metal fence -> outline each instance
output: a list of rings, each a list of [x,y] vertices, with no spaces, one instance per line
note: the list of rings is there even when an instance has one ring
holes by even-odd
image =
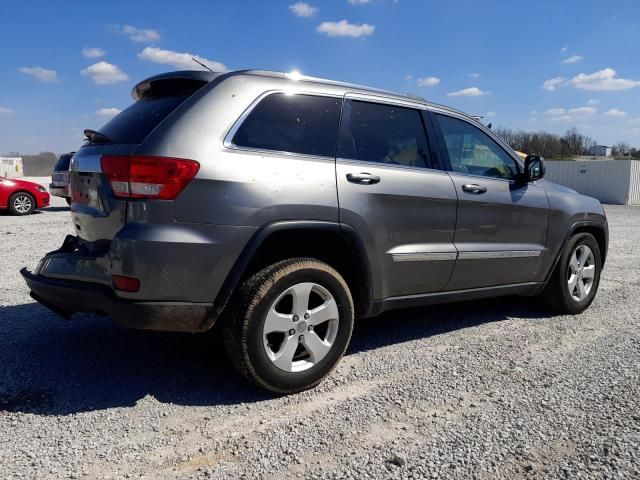
[[[571,188],[582,194],[594,197],[604,203],[617,204],[640,205],[640,161],[634,160],[601,160],[579,161],[552,161],[547,161],[547,171],[546,178],[551,181]]]

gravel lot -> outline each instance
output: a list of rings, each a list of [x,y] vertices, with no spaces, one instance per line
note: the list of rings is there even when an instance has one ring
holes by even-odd
[[[0,214],[0,478],[402,478],[640,478],[640,243],[640,208],[607,206],[611,233],[610,251],[597,298],[588,312],[576,317],[552,316],[530,299],[513,298],[396,312],[377,319],[358,321],[347,357],[326,382],[313,391],[287,397],[276,397],[250,387],[231,367],[216,336],[154,333],[120,329],[107,320],[84,314],[67,323],[33,302],[17,271],[24,265],[31,267],[47,252],[58,247],[71,230],[67,206],[54,196],[52,207],[27,218]]]

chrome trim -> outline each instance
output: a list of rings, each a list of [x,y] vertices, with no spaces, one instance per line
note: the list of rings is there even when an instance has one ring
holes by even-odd
[[[344,96],[345,100],[351,100],[383,104],[407,108],[411,108],[417,110],[426,110],[427,108],[426,104],[416,101],[385,97],[381,95],[369,94],[354,92],[347,92]]]
[[[285,155],[293,157],[328,160],[329,159],[334,160],[333,156],[312,155],[293,152],[263,149],[238,146],[233,143],[233,139],[238,130],[247,118],[260,102],[268,96],[277,94],[294,95],[302,95],[333,98],[342,102],[344,98],[340,95],[318,92],[312,92],[303,90],[297,91],[293,89],[289,90],[279,89],[274,90],[269,90],[262,93],[249,105],[233,124],[224,137],[223,142],[224,147],[228,149],[233,150],[263,154]]]
[[[458,257],[459,260],[486,259],[518,258],[538,257],[542,254],[542,250],[510,250],[506,251],[473,251],[459,252]]]
[[[454,252],[418,252],[414,253],[396,253],[391,255],[394,262],[404,262],[427,261],[451,261],[456,260],[457,254]]]
[[[447,172],[450,176],[454,176],[470,177],[473,179],[477,179],[479,178],[487,180],[496,181],[506,182],[512,184],[516,184],[516,180],[513,178],[509,179],[505,178],[494,177],[490,177],[482,175],[465,172],[461,172],[449,170],[445,172]]]
[[[76,171],[78,172],[82,172],[101,173],[102,171],[100,160],[102,155],[91,155],[75,154],[70,161],[70,166],[69,171],[72,172]]]
[[[507,250],[485,251],[465,251],[461,252],[451,251],[443,251],[444,248],[438,249],[437,247],[432,251],[422,251],[416,250],[414,245],[404,245],[387,251],[387,254],[391,255],[393,262],[436,261],[470,260],[493,259],[526,258],[538,257],[544,252],[541,250]]]
[[[353,159],[338,157],[337,156],[336,161],[342,164],[347,164],[368,165],[372,167],[378,167],[408,170],[418,172],[431,173],[443,175],[448,175],[450,172],[434,167],[421,167],[397,164],[392,164],[381,162]],[[320,158],[326,158],[325,156]]]

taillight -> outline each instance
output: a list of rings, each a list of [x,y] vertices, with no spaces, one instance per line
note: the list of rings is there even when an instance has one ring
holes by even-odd
[[[199,163],[195,161],[175,158],[148,156],[119,156],[103,155],[101,159],[101,167],[108,179],[115,196],[121,198],[143,198],[173,200],[177,197],[199,170]]]
[[[112,275],[112,281],[115,288],[119,290],[130,292],[135,292],[139,291],[140,285],[140,280],[136,278],[132,277],[123,276],[117,275]]]

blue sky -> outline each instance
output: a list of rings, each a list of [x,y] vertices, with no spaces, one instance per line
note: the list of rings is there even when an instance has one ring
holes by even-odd
[[[640,2],[636,0],[527,0],[310,0],[306,2],[270,0],[200,1],[112,1],[106,2],[3,0],[0,4],[0,151],[31,153],[46,150],[61,152],[75,149],[81,144],[83,128],[96,128],[131,102],[130,89],[135,82],[156,73],[185,68],[185,53],[194,54],[220,69],[256,68],[291,71],[411,93],[485,117],[495,125],[560,133],[573,126],[605,145],[625,141],[640,148]]]

